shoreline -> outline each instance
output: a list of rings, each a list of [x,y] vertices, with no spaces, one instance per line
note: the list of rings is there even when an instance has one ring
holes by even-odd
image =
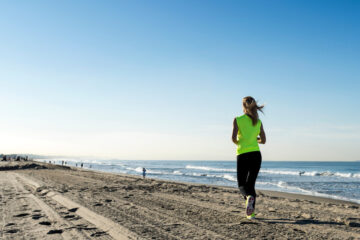
[[[222,239],[226,240],[250,238],[261,239],[277,239],[281,238],[296,239],[360,239],[360,205],[356,203],[304,195],[262,190],[258,190],[255,220],[246,220],[245,214],[244,200],[240,198],[237,188],[214,185],[199,184],[162,180],[120,173],[109,173],[96,170],[71,167],[35,162],[37,166],[30,168],[23,167],[34,162],[10,164],[20,166],[18,170],[0,171],[0,211],[3,215],[3,224],[0,224],[0,238],[9,239],[24,237],[42,239],[206,239]],[[0,170],[6,164],[0,162]]]
[[[310,199],[314,201],[323,202],[329,201],[334,203],[347,204],[355,204],[360,206],[360,198],[359,200],[355,199],[351,200],[344,199],[340,199],[336,196],[331,197],[329,194],[329,197],[323,196],[319,196],[307,194],[296,193],[279,191],[262,189],[260,188],[256,188],[256,192],[262,192],[270,194],[273,193],[273,195],[283,195],[284,197],[295,198],[300,198],[304,200]],[[141,176],[140,172],[138,175],[125,173],[108,172],[89,168],[83,168],[71,166],[67,166],[74,170],[91,171],[102,173],[120,175],[137,177],[141,177]],[[207,184],[191,182],[179,181],[171,180],[167,180],[159,178],[155,178],[147,177],[148,178],[160,181],[179,183],[187,184],[200,185],[206,185],[216,187],[221,187],[233,189],[237,189],[237,187],[226,186],[220,185]],[[62,165],[57,165],[60,166]]]
[[[270,190],[266,190],[257,188],[256,191],[258,195],[264,193],[268,195],[275,196],[281,196],[285,198],[296,199],[306,200],[313,201],[321,203],[325,202],[329,202],[339,204],[352,204],[356,205],[360,207],[360,203],[355,202],[347,200],[338,199],[327,197],[318,196],[296,193],[285,192]],[[191,184],[189,185],[200,186],[198,187],[205,185],[205,186],[226,188],[233,190],[235,189],[237,191],[236,187],[218,185],[187,182],[171,180],[166,180],[159,178],[155,178],[147,177],[147,179],[152,179],[161,182],[168,183]],[[89,169],[78,169],[75,167],[76,168],[72,170],[78,170],[94,172],[110,174],[118,175],[137,178],[142,178],[140,174],[138,175],[129,174],[123,173],[115,173]]]

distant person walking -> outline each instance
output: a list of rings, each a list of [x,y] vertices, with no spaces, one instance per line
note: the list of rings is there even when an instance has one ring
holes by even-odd
[[[146,170],[147,169],[143,168],[143,178],[147,177],[146,176]]]
[[[238,187],[241,193],[246,200],[246,215],[248,219],[255,219],[255,206],[256,200],[255,183],[261,166],[262,158],[258,143],[265,144],[266,140],[266,136],[264,130],[263,125],[258,115],[258,110],[262,112],[263,105],[259,106],[253,97],[244,97],[242,102],[244,115],[234,118],[233,125],[232,140],[237,146],[237,173]]]

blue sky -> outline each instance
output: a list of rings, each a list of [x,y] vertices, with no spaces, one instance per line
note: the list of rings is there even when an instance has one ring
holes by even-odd
[[[43,154],[108,157],[126,159],[230,160],[235,158],[235,147],[230,140],[233,117],[242,114],[241,98],[250,94],[266,105],[265,114],[261,116],[269,141],[262,149],[264,160],[360,160],[360,121],[358,93],[360,89],[360,29],[360,1],[60,1],[1,1],[0,6],[0,90],[0,108],[2,112],[0,120],[0,153],[21,152]]]

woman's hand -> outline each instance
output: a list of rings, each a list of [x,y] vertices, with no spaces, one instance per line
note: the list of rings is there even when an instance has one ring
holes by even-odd
[[[261,144],[265,144],[266,142],[266,137],[265,132],[263,128],[263,124],[261,122],[260,133],[260,137],[257,137],[257,142]]]

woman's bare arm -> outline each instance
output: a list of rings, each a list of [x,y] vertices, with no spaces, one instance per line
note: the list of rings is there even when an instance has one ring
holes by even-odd
[[[262,122],[261,125],[260,130],[260,134],[259,134],[260,136],[257,141],[259,142],[257,143],[264,144],[266,143],[266,137],[265,133]]]
[[[237,145],[238,143],[237,136],[238,130],[238,126],[236,120],[236,118],[234,118],[233,125],[232,140],[234,143],[235,144]]]

